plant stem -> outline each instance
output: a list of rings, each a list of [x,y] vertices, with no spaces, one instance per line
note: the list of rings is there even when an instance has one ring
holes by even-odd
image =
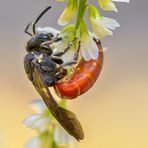
[[[79,0],[79,5],[77,17],[75,27],[76,31],[77,30],[80,24],[82,19],[83,19],[85,12],[86,8],[86,4],[87,0]]]

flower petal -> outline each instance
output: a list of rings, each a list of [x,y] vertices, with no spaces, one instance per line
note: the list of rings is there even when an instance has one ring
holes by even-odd
[[[92,26],[94,32],[96,36],[100,39],[104,38],[106,35],[113,35],[112,31],[110,30],[106,27],[106,22],[104,26],[103,17],[101,17],[99,12],[97,8],[93,6],[89,6],[89,20]],[[93,12],[93,16],[92,14]]]
[[[47,109],[46,105],[45,104],[42,100],[33,100],[32,102],[32,106],[31,106],[36,112],[41,113],[46,109]]]
[[[27,127],[31,128],[35,128],[35,123],[39,120],[41,119],[41,115],[37,114],[33,114],[35,115],[32,115],[26,118],[23,122]]]
[[[54,139],[56,143],[56,144],[61,145],[66,145],[64,146],[71,144],[69,143],[74,143],[74,141],[73,137],[68,134],[67,133],[60,125],[57,125],[54,131]]]
[[[89,37],[88,45],[89,49],[89,52],[92,60],[93,58],[93,60],[97,59],[99,55],[97,54],[99,54],[97,45],[96,44],[93,39],[93,37]]]
[[[40,139],[39,137],[33,137],[33,138],[29,140],[25,146],[25,148],[41,148],[40,145],[41,144]]]
[[[42,27],[44,28],[40,27],[37,27],[37,33],[52,33],[55,37],[58,33],[59,34],[60,31],[54,28],[50,27]]]
[[[67,5],[63,12],[58,21],[58,24],[62,26],[68,24],[75,15],[77,8],[77,0],[67,0]]]
[[[115,27],[120,27],[120,24],[115,20],[111,18],[106,17],[102,17],[102,24],[108,28],[112,30],[115,30],[117,28]]]
[[[112,2],[110,1],[112,0],[98,0],[100,6],[103,10],[107,10],[108,11],[112,10],[116,12],[118,12],[118,11],[114,3]]]
[[[118,12],[118,11],[114,3],[112,2],[125,2],[129,3],[129,0],[98,0],[98,2],[101,8],[105,10],[109,11],[113,10],[112,11]]]
[[[84,44],[82,43],[81,42],[81,46],[80,50],[81,48],[81,53],[85,61],[87,61],[91,60],[91,58],[87,45],[86,46],[84,42]]]
[[[131,1],[129,0],[113,0],[111,1],[118,2],[125,2],[129,3]]]
[[[106,28],[106,25],[105,27],[102,21],[100,17],[99,19],[98,17],[94,20],[95,19],[91,19],[91,22],[93,30],[97,37],[99,37],[99,39],[101,39],[105,37],[107,35],[113,35],[112,31],[110,31],[110,30]]]

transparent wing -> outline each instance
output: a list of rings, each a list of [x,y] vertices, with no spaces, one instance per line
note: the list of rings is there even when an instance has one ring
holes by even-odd
[[[79,121],[74,113],[59,106],[56,101],[55,101],[46,84],[43,79],[42,73],[39,67],[35,65],[34,66],[33,79],[33,83],[36,89],[44,101],[50,111],[57,120],[61,125],[67,132],[78,140],[78,141],[83,139],[84,137],[84,133],[81,125]]]

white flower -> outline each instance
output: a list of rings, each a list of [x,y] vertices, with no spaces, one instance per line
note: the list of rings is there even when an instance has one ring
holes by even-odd
[[[118,22],[116,20],[109,18],[100,16],[100,15],[96,7],[92,6],[90,6],[89,9],[89,19],[92,26],[94,32],[96,36],[100,39],[104,38],[107,35],[113,35],[113,32],[110,30],[115,30],[117,26],[118,27],[120,26]]]
[[[125,2],[129,3],[129,0],[98,0],[98,2],[101,8],[108,11],[113,11],[118,12],[118,11],[114,3],[112,2]]]
[[[40,113],[45,112],[43,111],[47,109],[45,103],[43,101],[39,100],[33,100],[31,104],[31,108],[38,113]]]
[[[61,57],[64,63],[72,61],[74,59],[74,55],[76,51],[76,49],[72,43],[71,44],[68,42],[63,40],[61,41],[60,41],[56,43],[54,43],[54,50],[53,48],[54,52],[58,52],[63,51],[69,47],[69,48]]]
[[[59,146],[63,147],[67,145],[68,146],[71,148],[75,148],[74,138],[73,137],[68,135],[64,129],[60,126],[56,126],[54,133],[54,137],[55,141]]]
[[[59,34],[60,31],[54,28],[50,27],[42,27],[44,28],[40,27],[37,27],[37,33],[52,33],[55,37],[58,33]]]
[[[33,138],[29,140],[25,146],[25,148],[41,148],[41,142],[39,137],[33,137]]]
[[[67,133],[64,130],[59,123],[58,124],[53,116],[52,117],[48,109],[45,105],[43,101],[39,100],[35,100],[32,104],[34,109],[39,113],[37,114],[35,114],[25,119],[23,123],[29,128],[35,129],[38,133],[38,136],[34,137],[28,141],[26,145],[25,144],[25,148],[50,148],[54,146],[58,148],[58,147],[67,148],[73,146],[74,142],[74,139]],[[60,101],[62,102],[59,102],[60,105],[64,104],[64,102]]]
[[[80,50],[85,61],[88,61],[92,59],[94,60],[98,58],[99,54],[97,45],[93,39],[93,37],[90,33],[81,40],[81,45],[79,46],[81,46]]]
[[[39,131],[45,131],[47,128],[50,121],[49,118],[44,117],[44,119],[41,115],[37,114],[33,114],[35,115],[32,115],[25,119],[23,123],[29,128],[41,130]]]
[[[68,24],[75,15],[77,8],[77,0],[67,0],[67,5],[60,17],[58,21],[58,24],[63,25],[61,26]]]
[[[93,39],[93,35],[89,32],[88,31],[86,25],[84,21],[82,21],[79,27],[79,28],[76,33],[74,25],[70,25],[64,28],[64,29],[59,35],[62,39],[62,40],[56,43],[54,43],[54,47],[53,49],[54,53],[57,52],[63,51],[67,48],[69,47],[69,48],[66,52],[66,53],[62,55],[62,60],[65,62],[63,63],[73,61],[75,54],[77,51],[79,47],[79,40],[80,42],[80,51],[79,58],[83,57],[85,61],[88,61],[92,59],[97,59],[99,55],[98,48],[96,44]]]
[[[37,110],[38,114],[34,114],[26,118],[23,122],[28,128],[36,129],[42,132],[46,130],[48,127],[49,122],[50,124],[50,120],[49,116],[50,114],[47,109],[44,103],[42,102],[44,101],[38,100],[34,100],[32,103],[32,107],[36,112]],[[43,112],[46,112],[46,114],[43,114]]]
[[[79,38],[80,42],[81,40],[80,46],[80,50],[83,57],[85,61],[88,61],[92,59],[97,59],[99,55],[98,48],[94,40],[93,41],[93,36],[92,34],[88,32],[86,25],[84,21],[82,21],[80,25],[78,34]]]
[[[61,52],[67,49],[67,50],[61,57],[64,63],[68,62],[73,61],[74,57],[74,55],[76,52],[78,47],[78,43],[76,39],[76,35],[75,26],[71,24],[67,26],[60,32],[58,37],[62,38],[62,40],[58,42],[54,43],[53,44],[53,50],[54,54],[56,52]]]

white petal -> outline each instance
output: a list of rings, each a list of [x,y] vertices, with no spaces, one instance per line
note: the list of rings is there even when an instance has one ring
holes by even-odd
[[[108,49],[108,47],[103,47],[103,52],[105,53]]]
[[[110,30],[106,28],[105,31],[106,29],[106,35],[108,35],[112,36],[113,34],[114,33]]]
[[[41,100],[33,100],[32,102],[32,106],[31,106],[35,111],[40,113],[44,111],[44,110],[48,108],[46,107],[45,103]]]
[[[60,41],[56,43],[53,43],[54,49],[53,47],[53,52],[60,52],[67,48],[68,45],[67,45],[65,41]]]
[[[28,128],[37,129],[42,132],[46,130],[48,127],[48,123],[49,125],[50,119],[48,118],[44,118],[39,115],[33,115],[25,119],[23,123],[24,123]]]
[[[113,0],[111,1],[118,2],[125,2],[129,3],[131,1],[127,0]]]
[[[74,5],[70,5],[70,6],[65,8],[58,21],[58,24],[62,26],[63,26],[69,23],[74,16],[76,11],[76,9],[75,5],[73,6]]]
[[[90,38],[89,41],[88,45],[89,49],[89,51],[91,58],[95,60],[96,59],[98,58],[98,54],[99,54],[97,45],[96,44],[93,40],[93,39]]]
[[[117,28],[115,27],[120,27],[120,24],[115,20],[111,18],[106,17],[102,17],[102,22],[104,26],[112,30],[115,30]]]
[[[86,43],[81,43],[81,45],[80,49],[83,57],[85,61],[87,61],[91,60],[91,57],[89,53],[87,45],[84,44]]]
[[[25,148],[41,148],[40,145],[40,141],[39,137],[33,137],[33,138],[29,140],[25,146]]]
[[[50,27],[42,27],[44,28],[40,27],[37,27],[37,32],[40,33],[52,33],[55,37],[58,33],[59,34],[60,31],[54,28]]]
[[[70,48],[63,56],[62,54],[62,59],[64,63],[69,62],[67,61],[72,61],[74,57],[74,55],[76,51],[76,49]]]
[[[107,35],[113,35],[113,32],[108,29],[104,26],[100,26],[96,32],[97,34],[96,35],[101,39],[105,37]]]
[[[33,114],[35,115],[32,115],[26,118],[23,122],[26,126],[30,128],[34,128],[34,124],[39,120],[41,119],[41,115],[37,114]]]
[[[113,2],[109,2],[109,4],[108,2],[104,8],[106,10],[112,10],[116,12],[118,12],[118,10]]]
[[[73,137],[72,137],[68,134],[67,133],[59,124],[58,127],[57,125],[54,131],[54,139],[56,143],[56,144],[60,145],[58,144],[68,144],[72,142],[70,141],[74,142],[73,139],[74,141]]]
[[[101,8],[108,11],[112,10],[116,12],[118,12],[118,11],[114,3],[110,0],[109,1],[99,0],[100,6]]]
[[[68,51],[62,55],[62,59],[64,63],[70,61],[72,61],[74,57],[74,55],[77,49],[76,50],[76,46],[75,48],[73,44],[70,48],[69,50],[68,48]],[[58,43],[54,43],[54,50],[53,48],[54,54],[56,52],[60,52],[65,50],[69,45],[66,41],[59,41]]]
[[[95,19],[91,19],[91,23],[93,28],[93,30],[97,37],[100,39],[104,38],[106,35],[113,35],[112,31],[111,31],[108,29],[106,27],[103,23],[102,20],[103,19],[98,17]]]
[[[34,122],[33,128],[35,128],[41,131],[42,132],[46,130],[47,130],[49,122],[50,122],[49,118],[45,118],[38,120],[35,124]]]

